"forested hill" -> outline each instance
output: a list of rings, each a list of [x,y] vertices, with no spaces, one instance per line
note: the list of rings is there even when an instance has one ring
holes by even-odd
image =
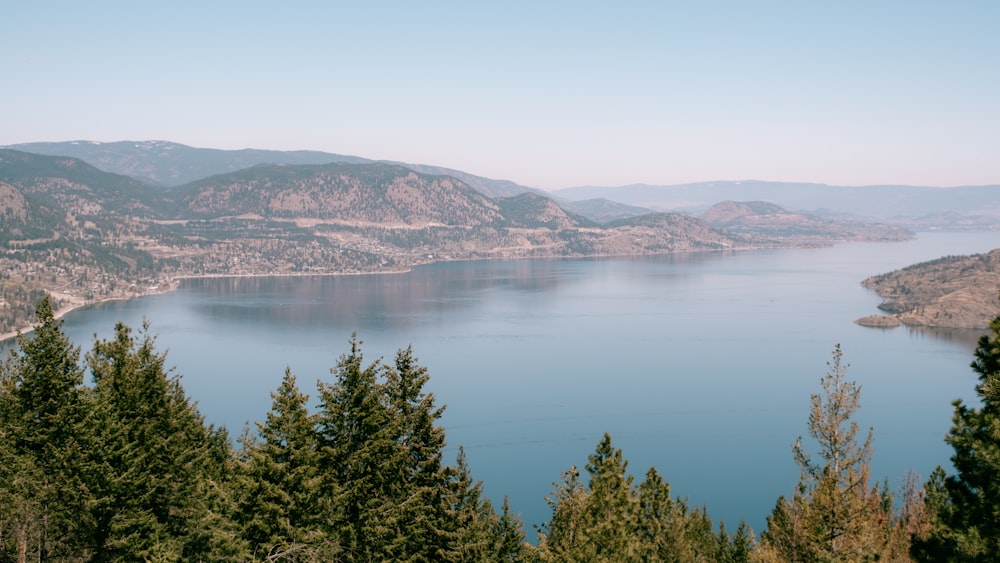
[[[214,176],[174,189],[178,218],[198,217],[213,218],[228,215],[254,214],[269,218],[307,218],[335,220],[346,223],[393,226],[403,225],[420,226],[431,224],[468,227],[504,223],[504,218],[497,204],[465,183],[451,177],[420,174],[401,166],[381,163],[357,164],[336,163],[320,165],[259,165],[236,172]]]
[[[862,282],[863,286],[874,290],[885,300],[879,307],[889,315],[862,318],[857,321],[861,324],[876,326],[892,326],[900,323],[911,326],[986,329],[993,318],[1000,315],[1000,248],[987,253],[965,256],[950,256],[910,266],[899,270],[870,277]]]
[[[264,163],[279,164],[323,164],[337,162],[358,163],[373,162],[366,158],[315,151],[280,151],[255,149],[227,150],[194,147],[166,141],[120,141],[116,142],[68,141],[64,142],[42,142],[11,145],[7,148],[35,154],[70,157],[84,161],[104,171],[134,177],[152,184],[167,186],[177,186],[215,175],[233,172]]]
[[[85,215],[117,214],[127,216],[149,216],[168,203],[163,194],[144,183],[131,177],[102,171],[78,159],[65,157],[41,155],[0,148],[0,181],[12,186],[29,201],[45,208],[62,212]]]
[[[342,163],[374,163],[374,160],[355,156],[308,150],[285,151],[254,149],[227,150],[195,147],[167,141],[130,141],[102,142],[77,141],[28,143],[11,145],[7,148],[38,154],[78,158],[104,171],[130,176],[161,186],[178,186],[216,175],[234,172],[262,164],[296,165]],[[460,180],[489,197],[504,197],[537,190],[508,181],[486,178],[458,170],[423,164],[409,164],[394,162],[420,173],[439,176],[450,176]]]

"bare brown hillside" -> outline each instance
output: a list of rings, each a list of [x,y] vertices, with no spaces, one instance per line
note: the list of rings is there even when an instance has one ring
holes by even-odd
[[[890,326],[900,323],[910,326],[953,328],[987,328],[991,320],[1000,315],[1000,248],[987,253],[968,256],[950,256],[914,265],[895,271],[867,278],[861,285],[877,292],[885,301],[878,307],[889,315],[859,318],[857,323],[869,326]]]

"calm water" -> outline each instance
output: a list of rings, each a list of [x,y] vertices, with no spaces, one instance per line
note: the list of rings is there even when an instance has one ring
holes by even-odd
[[[118,319],[136,328],[148,318],[159,345],[208,420],[238,434],[245,422],[262,419],[287,365],[298,375],[300,386],[315,397],[315,380],[325,378],[356,330],[368,359],[391,356],[409,343],[432,375],[428,388],[447,409],[444,418],[452,462],[458,444],[464,444],[472,471],[498,503],[505,493],[529,526],[551,515],[543,498],[570,465],[582,467],[604,432],[610,432],[638,479],[654,464],[677,494],[733,525],[744,517],[759,531],[778,496],[791,493],[799,474],[789,447],[806,429],[809,394],[816,392],[835,343],[841,342],[851,377],[863,386],[859,423],[875,428],[874,476],[897,485],[908,468],[926,476],[938,464],[947,464],[950,451],[941,440],[949,428],[952,399],[974,399],[975,376],[969,368],[976,333],[870,329],[853,325],[854,318],[875,313],[879,298],[858,285],[864,277],[944,255],[984,252],[1000,245],[996,233],[927,233],[908,243],[838,245],[832,248],[681,255],[623,259],[450,263],[422,267],[404,275],[189,280],[176,293],[92,307],[68,315],[64,329],[87,351],[95,333],[107,339]]]

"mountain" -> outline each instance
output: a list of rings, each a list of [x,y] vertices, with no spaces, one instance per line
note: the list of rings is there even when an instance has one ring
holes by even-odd
[[[746,202],[725,201],[714,205],[702,215],[702,219],[711,225],[728,226],[752,224],[770,219],[788,223],[787,219],[798,220],[804,216],[789,213],[779,206],[772,203],[756,201]]]
[[[502,222],[502,216],[496,203],[464,183],[451,177],[420,174],[402,166],[380,163],[358,164],[336,164],[290,166],[260,165],[233,173],[214,176],[177,188],[182,216],[212,217],[253,214],[268,218],[305,218],[326,219],[364,224],[424,226],[433,224],[469,226]]]
[[[845,214],[897,222],[909,225],[917,218],[929,218],[935,214],[952,212],[961,217],[978,217],[977,221],[1000,227],[1000,185],[945,188],[912,186],[869,186],[851,187],[809,183],[791,183],[756,181],[735,181],[731,182],[711,182],[663,186],[640,184],[617,187],[580,187],[557,190],[551,194],[555,197],[573,201],[593,198],[604,198],[624,203],[664,211],[679,210],[700,213],[721,201],[766,201],[793,211],[807,211],[813,214],[834,216]],[[924,220],[923,227],[949,225],[931,224]]]
[[[629,244],[652,248],[659,252],[678,251],[693,251],[715,249],[727,249],[751,246],[747,242],[708,225],[696,218],[681,213],[652,213],[618,220],[607,223],[603,226],[620,238],[607,243],[625,247]]]
[[[707,224],[723,229],[728,233],[761,243],[783,240],[798,240],[802,244],[808,244],[810,240],[817,244],[827,244],[832,240],[904,240],[912,237],[912,233],[899,226],[882,224],[851,217],[826,218],[808,214],[790,212],[773,203],[757,201],[745,202],[725,201],[710,207],[701,217]]]
[[[647,208],[629,205],[602,198],[591,199],[576,201],[557,199],[561,207],[569,212],[573,213],[599,223],[603,223],[652,213],[654,210]]]
[[[34,154],[8,149],[0,149],[0,180],[14,186],[26,197],[50,208],[58,208],[77,213],[92,215],[110,212],[119,212],[134,215],[146,215],[152,213],[154,208],[162,203],[162,196],[146,184],[130,177],[104,172],[78,159]]]
[[[399,164],[420,173],[436,175],[449,176],[461,180],[478,191],[491,198],[508,197],[526,193],[533,193],[547,196],[551,195],[540,189],[523,186],[508,180],[501,180],[486,178],[450,168],[420,164],[412,164],[397,162],[391,164]]]
[[[212,176],[229,173],[263,164],[290,165],[318,165],[334,163],[358,164],[376,162],[362,157],[315,151],[283,151],[254,149],[228,150],[194,147],[166,141],[122,141],[118,142],[71,141],[12,144],[8,148],[39,154],[72,157],[85,161],[99,169],[140,179],[149,183],[165,186],[179,186]],[[489,179],[461,171],[437,166],[388,162],[406,167],[423,174],[455,177],[489,197],[506,197],[526,192],[545,193],[540,190],[519,185],[511,181]]]
[[[698,248],[733,248],[740,243],[702,225],[697,219],[684,217],[683,224],[657,222],[602,225],[564,210],[551,198],[532,192],[491,199],[454,177],[422,174],[400,165],[374,163],[307,166],[264,165],[205,179],[175,189],[178,205],[174,212],[175,219],[209,221],[216,226],[224,224],[234,233],[256,227],[255,219],[287,223],[289,231],[327,248],[347,246],[357,251],[374,253],[381,265],[421,263],[428,256],[449,259],[636,254]]]
[[[6,147],[37,154],[73,157],[84,161],[101,170],[142,179],[149,183],[167,186],[183,185],[209,176],[235,171],[264,163],[279,164],[322,164],[336,162],[360,163],[373,161],[364,158],[313,151],[281,151],[250,149],[229,150],[198,148],[166,141],[124,141],[107,143],[92,141],[69,141],[16,144]]]
[[[514,227],[531,228],[562,229],[584,227],[597,227],[596,223],[581,216],[570,214],[552,199],[535,193],[525,193],[515,196],[496,199],[497,203],[509,226]]]
[[[861,285],[877,292],[885,301],[878,307],[889,315],[858,318],[858,324],[883,327],[901,324],[912,326],[986,329],[992,319],[1000,315],[1000,248],[987,253],[965,256],[950,256],[909,266],[899,270],[867,278]]]

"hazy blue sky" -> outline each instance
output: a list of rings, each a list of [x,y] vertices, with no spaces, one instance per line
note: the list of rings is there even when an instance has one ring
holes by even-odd
[[[571,186],[755,179],[857,184],[894,183],[945,185],[1000,183],[1000,0],[951,0],[562,2],[409,1],[405,2],[97,1],[6,2],[0,56],[0,144],[86,139],[102,141],[164,139],[200,147],[310,149],[450,167],[547,189]]]

